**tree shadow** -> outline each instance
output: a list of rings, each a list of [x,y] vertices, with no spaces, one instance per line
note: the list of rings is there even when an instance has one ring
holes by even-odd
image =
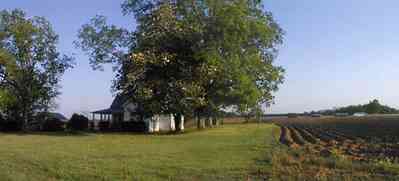
[[[126,136],[126,135],[133,136],[146,136],[144,135],[153,136],[175,136],[188,134],[201,131],[203,130],[191,129],[187,129],[181,132],[167,131],[163,131],[155,133],[140,132],[130,131],[68,131],[46,132],[25,132],[19,131],[5,132],[1,132],[0,130],[0,137],[9,135],[16,136],[42,136],[61,137],[83,137],[93,135],[108,135],[119,136],[117,135]],[[206,130],[208,129],[203,129]]]
[[[16,136],[44,136],[61,137],[81,137],[88,136],[92,133],[86,132],[63,132],[59,131],[61,132],[0,132],[0,136],[5,136],[9,135]]]

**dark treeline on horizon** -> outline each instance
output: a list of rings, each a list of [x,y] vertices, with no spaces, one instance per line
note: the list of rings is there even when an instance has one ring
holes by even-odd
[[[370,114],[395,114],[399,113],[399,110],[395,108],[390,107],[386,105],[382,105],[377,99],[375,99],[366,104],[356,105],[351,105],[343,107],[332,109],[325,110],[313,111],[309,112],[308,114],[316,114],[331,115],[339,113],[344,113],[351,114],[351,115],[355,113],[362,112]],[[305,114],[307,114],[308,113],[306,111]]]

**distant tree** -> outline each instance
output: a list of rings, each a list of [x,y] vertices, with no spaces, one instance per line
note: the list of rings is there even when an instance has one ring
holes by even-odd
[[[32,120],[33,115],[37,112],[45,111],[54,105],[53,100],[59,93],[59,81],[61,76],[67,69],[72,67],[72,58],[59,53],[56,47],[58,42],[58,37],[53,30],[49,22],[42,17],[36,17],[28,18],[22,10],[14,10],[12,11],[0,11],[0,105],[3,112],[8,113],[8,117],[21,122],[23,129],[26,129],[30,120]]]
[[[64,131],[64,129],[65,123],[60,120],[56,118],[49,118],[44,120],[43,120],[41,124],[41,131],[51,132],[60,131]]]
[[[89,125],[89,119],[86,117],[82,115],[77,114],[73,114],[71,118],[68,123],[68,128],[75,131],[84,131],[88,129]]]
[[[366,104],[360,105],[352,105],[344,107],[339,108],[335,108],[331,110],[326,110],[325,113],[331,114],[340,113],[344,113],[353,114],[359,112],[365,112],[369,114],[394,114],[399,113],[399,110],[390,107],[385,105],[381,105],[379,101],[375,99]]]
[[[75,43],[90,55],[90,62],[94,69],[101,69],[103,64],[113,62],[118,73],[113,86],[118,93],[126,94],[133,100],[142,104],[146,114],[150,115],[160,113],[172,113],[176,115],[194,113],[198,116],[212,117],[222,108],[233,106],[243,111],[248,111],[259,104],[272,102],[273,98],[272,93],[278,89],[278,85],[282,83],[284,71],[281,67],[273,65],[273,61],[277,54],[277,48],[282,42],[283,32],[270,13],[265,11],[260,0],[251,1],[243,0],[178,1],[170,0],[126,0],[122,6],[124,14],[133,14],[138,24],[136,31],[132,32],[112,25],[107,25],[104,17],[98,16],[92,19],[91,23],[84,25],[79,33],[79,40]]]
[[[365,105],[365,112],[369,113],[367,114],[372,114],[381,113],[382,109],[383,110],[382,106],[379,102],[379,101],[375,99],[375,100],[369,102],[369,104]]]

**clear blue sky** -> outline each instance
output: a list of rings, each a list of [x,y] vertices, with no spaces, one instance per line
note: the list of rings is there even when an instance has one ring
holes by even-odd
[[[325,1],[315,0],[297,1],[287,0],[268,0],[265,4],[266,9],[271,11],[286,33],[285,42],[275,63],[286,68],[286,82],[276,94],[276,103],[268,112],[278,113],[297,112],[330,108],[337,106],[365,103],[371,99],[377,98],[383,103],[399,108],[399,86],[398,82],[399,52],[399,25],[397,17],[399,17],[399,2],[394,0],[373,1],[355,0],[343,0]],[[56,31],[60,36],[59,48],[63,52],[75,55],[77,64],[76,68],[65,74],[62,83],[62,94],[57,101],[59,105],[58,111],[70,116],[74,112],[82,113],[108,107],[113,98],[110,90],[111,82],[114,75],[110,69],[103,72],[92,71],[88,64],[88,57],[74,47],[72,43],[76,38],[78,29],[92,17],[97,14],[106,15],[111,23],[134,29],[134,19],[122,16],[120,8],[121,1],[109,0],[71,0],[65,1],[43,0],[5,0],[0,4],[0,9],[8,9],[19,8],[25,10],[29,16],[44,16],[52,23]]]

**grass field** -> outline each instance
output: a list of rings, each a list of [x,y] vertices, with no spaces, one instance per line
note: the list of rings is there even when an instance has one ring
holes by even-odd
[[[80,135],[52,134],[21,135],[17,134],[0,134],[0,179],[13,181],[36,180],[160,180],[245,180],[249,177],[263,174],[272,169],[269,156],[277,143],[276,138],[272,135],[274,130],[278,130],[276,126],[269,124],[248,124],[244,125],[225,125],[221,128],[217,128],[201,131],[189,131],[185,134],[175,135],[144,135],[122,134],[84,134]]]

